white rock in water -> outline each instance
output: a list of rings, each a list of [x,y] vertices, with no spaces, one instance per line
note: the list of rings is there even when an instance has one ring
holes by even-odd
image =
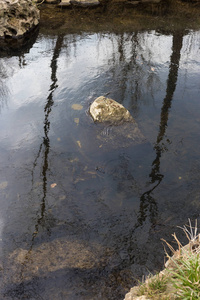
[[[99,96],[91,105],[89,111],[92,117],[95,122],[106,122],[117,125],[121,124],[125,122],[135,122],[129,111],[122,105],[114,100],[103,96]]]

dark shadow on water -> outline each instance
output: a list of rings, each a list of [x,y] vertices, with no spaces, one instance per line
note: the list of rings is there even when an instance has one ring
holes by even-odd
[[[36,276],[29,280],[24,280],[19,284],[10,285],[8,290],[4,293],[3,297],[9,297],[9,299],[34,299],[38,300],[55,299],[85,300],[98,299],[114,299],[118,300],[123,299],[123,293],[122,291],[124,287],[132,282],[133,278],[130,278],[131,274],[124,272],[119,273],[112,270],[108,267],[103,267],[97,268],[92,268],[87,269],[73,268],[66,268],[51,272],[44,276]],[[74,285],[78,288],[72,290],[72,285]]]
[[[24,35],[24,36],[25,37],[16,39],[17,38],[0,39],[0,58],[3,57],[20,56],[25,53],[28,53],[32,47],[34,43],[35,43],[39,33],[39,26],[37,26],[31,31]]]

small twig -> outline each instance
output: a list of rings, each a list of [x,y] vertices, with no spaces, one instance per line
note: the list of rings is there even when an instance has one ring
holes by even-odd
[[[183,227],[177,226],[179,228],[183,230],[187,237],[189,241],[190,243],[190,241],[194,241],[198,238],[197,231],[197,220],[195,220],[195,224],[194,231],[193,233],[193,228],[191,222],[191,221],[192,220],[188,219],[190,231],[187,229],[185,225]]]
[[[178,250],[179,254],[180,257],[181,253],[181,249],[183,246],[182,245],[176,236],[175,232],[173,235],[172,233],[172,235],[176,241],[178,245],[178,249],[179,248]]]
[[[169,248],[173,253],[174,254],[176,252],[172,246],[164,239],[162,238],[161,240],[165,242]],[[166,251],[166,253],[167,253],[167,252]]]

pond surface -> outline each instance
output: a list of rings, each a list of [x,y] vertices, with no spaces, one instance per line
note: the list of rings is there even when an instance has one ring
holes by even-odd
[[[48,35],[41,31],[32,47],[27,51],[12,56],[2,55],[0,62],[0,217],[1,299],[27,299],[112,300],[123,299],[125,294],[143,275],[164,268],[164,252],[161,238],[172,241],[171,235],[175,230],[182,243],[186,242],[181,231],[175,227],[187,224],[188,217],[192,220],[199,218],[200,199],[200,96],[200,31],[179,29],[168,32],[146,30],[117,33],[110,31],[94,33],[86,32],[70,34],[64,33]],[[140,144],[127,143],[122,136],[113,136],[113,127],[94,124],[88,113],[89,106],[95,98],[102,95],[106,95],[121,103],[130,111],[147,141]]]

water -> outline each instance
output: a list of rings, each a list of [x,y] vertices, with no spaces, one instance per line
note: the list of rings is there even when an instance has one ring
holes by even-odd
[[[150,30],[117,33],[109,32],[66,34],[48,35],[41,31],[30,50],[15,56],[2,56],[0,62],[0,242],[1,268],[1,299],[102,299],[123,299],[125,294],[143,274],[164,268],[164,252],[161,238],[172,241],[171,235],[175,230],[181,241],[186,242],[181,231],[175,227],[187,223],[187,218],[199,219],[199,206],[200,152],[199,147],[200,103],[199,99],[200,31],[175,29],[169,32]],[[88,111],[91,102],[100,95],[107,95],[124,105],[131,112],[147,142],[137,145],[126,143],[122,136],[113,138],[113,129],[93,123]]]

